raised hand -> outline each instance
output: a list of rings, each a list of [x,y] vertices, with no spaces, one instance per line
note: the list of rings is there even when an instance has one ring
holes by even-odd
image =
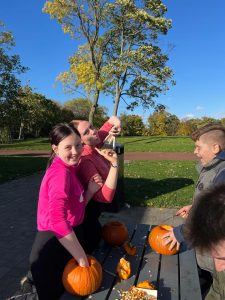
[[[189,205],[185,206],[180,209],[176,212],[176,216],[180,216],[184,218],[187,218],[189,214],[190,210],[192,206],[193,205]]]
[[[113,163],[117,163],[118,159],[118,157],[115,151],[111,149],[101,149],[101,150],[97,148],[95,148],[98,153],[104,157],[110,162]]]

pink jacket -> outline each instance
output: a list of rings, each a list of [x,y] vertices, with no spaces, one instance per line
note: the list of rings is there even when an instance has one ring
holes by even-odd
[[[87,145],[84,145],[84,149],[82,154],[78,168],[78,175],[81,182],[85,189],[86,189],[91,178],[96,174],[100,174],[104,182],[108,175],[110,167],[110,163],[94,149],[93,149]],[[111,189],[104,184],[102,188],[98,192],[97,191],[93,197],[94,200],[100,202],[110,203],[113,199],[115,192],[116,191]],[[105,138],[112,127],[111,123],[105,122],[98,132],[100,138],[102,142],[98,147],[101,147]]]
[[[70,166],[65,163],[57,156],[47,170],[42,181],[40,189],[39,196],[37,219],[38,231],[53,231],[57,238],[62,238],[71,232],[73,226],[76,226],[82,223],[84,217],[85,207],[85,201],[83,197],[83,188],[80,182],[78,181],[76,173],[76,166]]]

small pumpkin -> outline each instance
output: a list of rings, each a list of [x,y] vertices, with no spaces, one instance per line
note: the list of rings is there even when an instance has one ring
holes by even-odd
[[[154,251],[164,255],[173,255],[177,253],[178,251],[175,247],[171,250],[169,250],[170,243],[166,245],[164,245],[165,241],[165,239],[162,239],[162,235],[163,235],[167,232],[173,227],[169,225],[158,225],[152,229],[148,237],[148,241],[150,246]]]
[[[119,278],[124,280],[129,278],[131,274],[131,269],[130,262],[123,258],[121,258],[117,266],[117,271]]]
[[[156,288],[155,287],[150,281],[146,280],[141,282],[140,282],[135,286],[138,288],[150,289],[155,290]]]
[[[136,255],[137,251],[137,248],[129,242],[127,241],[125,241],[123,245],[123,247],[127,254],[132,256]]]
[[[89,295],[93,293],[100,287],[102,280],[102,268],[99,262],[95,258],[91,256],[87,256],[89,264],[89,267],[80,267],[74,258],[70,259],[66,265],[64,269],[62,278],[63,284],[66,290],[70,293],[74,295],[85,296]]]
[[[103,225],[102,230],[102,237],[106,243],[107,243],[112,246],[121,246],[128,238],[128,232],[127,228],[124,223],[114,220],[110,221]]]

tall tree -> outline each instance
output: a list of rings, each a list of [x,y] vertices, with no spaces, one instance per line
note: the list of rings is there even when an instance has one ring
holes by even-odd
[[[64,32],[69,34],[74,38],[85,39],[87,43],[83,49],[83,51],[87,51],[87,53],[83,53],[74,54],[70,59],[71,68],[70,72],[62,73],[59,78],[60,78],[66,82],[74,82],[74,73],[76,82],[75,86],[83,85],[86,90],[89,89],[89,93],[93,96],[89,119],[92,123],[97,106],[101,88],[99,84],[101,81],[101,71],[103,59],[103,54],[108,41],[107,39],[101,39],[100,32],[104,27],[107,10],[106,0],[89,0],[85,1],[81,0],[76,1],[72,0],[53,0],[51,1],[46,1],[43,11],[49,14],[52,18],[57,20],[62,26]],[[89,82],[90,78],[94,80],[93,82]]]
[[[145,127],[141,116],[137,115],[131,115],[123,114],[120,116],[121,122],[122,120],[123,127],[122,134],[125,136],[139,136],[144,135],[145,131]]]
[[[155,105],[155,99],[159,93],[166,91],[168,88],[168,82],[172,77],[172,70],[166,64],[168,58],[157,45],[158,36],[161,34],[166,34],[171,25],[171,21],[165,18],[166,6],[162,4],[161,0],[133,1],[135,0],[118,0],[111,2],[100,0],[72,1],[74,0],[54,0],[46,2],[43,10],[62,25],[64,32],[69,33],[74,37],[84,37],[87,43],[79,48],[78,52],[69,58],[70,66],[70,70],[60,74],[59,78],[67,85],[72,83],[76,87],[83,86],[86,91],[94,95],[90,118],[91,120],[97,105],[100,91],[109,92],[115,96],[114,114],[117,114],[120,99],[125,96],[133,100],[127,104],[128,109],[133,109],[140,104],[147,108]]]
[[[0,101],[2,102],[9,101],[15,99],[17,95],[20,88],[21,84],[20,80],[18,79],[16,75],[20,74],[26,71],[28,69],[21,65],[20,58],[18,55],[10,55],[9,52],[15,44],[11,31],[6,31],[5,28],[4,23],[0,21]]]
[[[3,142],[8,142],[12,139],[11,134],[10,126],[12,121],[12,111],[14,107],[16,98],[19,92],[21,85],[21,83],[17,76],[22,73],[28,69],[21,65],[20,58],[18,55],[11,55],[10,52],[15,44],[13,37],[11,32],[6,30],[4,23],[0,20],[0,130],[0,137]]]
[[[114,114],[116,114],[118,109],[119,103],[121,97],[127,102],[128,98],[127,108],[132,110],[137,106],[141,104],[144,108],[155,107],[155,99],[160,93],[165,92],[168,88],[168,82],[172,77],[172,70],[166,64],[168,60],[168,56],[162,52],[158,45],[158,39],[159,35],[165,35],[171,26],[171,20],[165,18],[164,15],[167,9],[161,0],[133,1],[135,0],[117,0],[113,3],[109,4],[110,8],[110,19],[111,29],[110,34],[112,38],[107,48],[110,62],[106,68],[107,73],[114,78],[115,84],[115,99]],[[172,85],[175,82],[171,81]]]

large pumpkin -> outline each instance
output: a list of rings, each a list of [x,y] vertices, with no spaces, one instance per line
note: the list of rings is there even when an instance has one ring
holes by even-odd
[[[169,225],[158,225],[152,229],[148,237],[148,241],[150,246],[154,251],[164,255],[173,255],[177,253],[178,251],[175,246],[172,250],[169,250],[170,243],[166,245],[164,245],[165,241],[165,239],[162,239],[162,235],[163,235],[167,232],[173,227]]]
[[[102,280],[102,268],[99,262],[95,258],[91,256],[87,256],[89,264],[89,267],[80,267],[74,258],[70,259],[66,265],[63,274],[62,278],[63,284],[65,288],[68,292],[72,294],[81,296],[85,296],[89,295],[93,293],[100,287]]]
[[[128,241],[128,231],[126,225],[121,222],[114,220],[105,224],[102,229],[102,237],[109,245],[116,246],[121,246],[127,239]]]

